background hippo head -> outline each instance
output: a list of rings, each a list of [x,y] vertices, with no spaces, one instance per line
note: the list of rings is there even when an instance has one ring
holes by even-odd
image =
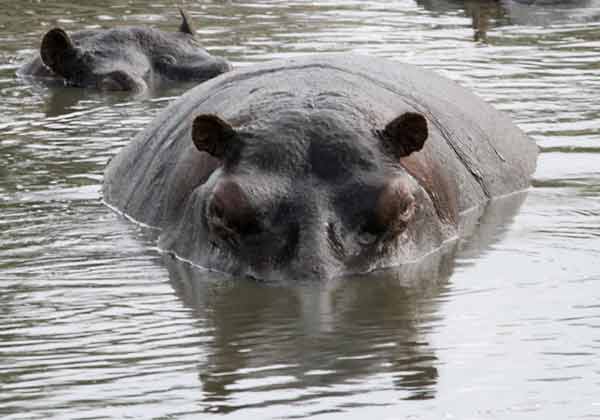
[[[230,70],[230,66],[226,60],[212,56],[200,46],[196,39],[189,18],[181,9],[182,22],[178,31],[170,33],[151,28],[137,27],[128,27],[103,30],[86,30],[74,32],[70,35],[62,28],[55,28],[46,33],[42,40],[39,57],[24,65],[17,73],[24,76],[63,79],[66,85],[105,90],[139,91],[149,88],[154,88],[172,82],[202,82]]]

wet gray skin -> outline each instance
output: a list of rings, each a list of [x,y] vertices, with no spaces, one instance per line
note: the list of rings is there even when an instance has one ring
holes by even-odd
[[[310,56],[260,65],[232,72],[196,87],[170,106],[111,161],[105,173],[104,201],[139,221],[162,229],[158,246],[192,262],[215,270],[261,278],[326,278],[380,268],[417,260],[456,237],[462,214],[494,197],[525,189],[536,164],[537,148],[504,114],[500,113],[462,87],[429,71],[378,58],[342,54]]]
[[[18,76],[43,80],[49,82],[58,82],[72,86],[114,91],[140,91],[158,88],[164,85],[176,82],[202,82],[232,69],[225,59],[212,56],[203,48],[195,37],[189,17],[181,10],[182,22],[178,31],[169,33],[157,29],[142,27],[129,27],[95,30],[83,30],[69,34],[61,28],[54,28],[45,34],[41,43],[40,54],[17,71]]]

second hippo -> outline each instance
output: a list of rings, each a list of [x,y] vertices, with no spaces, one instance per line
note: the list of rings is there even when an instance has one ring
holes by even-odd
[[[379,58],[336,54],[309,56],[253,66],[226,74],[195,88],[173,103],[111,161],[105,173],[104,201],[138,221],[161,229],[159,246],[190,262],[215,270],[261,278],[331,277],[415,261],[458,236],[461,215],[491,198],[526,189],[536,164],[537,147],[510,119],[462,87],[428,70]]]
[[[69,86],[122,91],[140,91],[157,88],[166,84],[176,82],[202,82],[230,70],[231,66],[225,59],[211,56],[199,43],[195,37],[190,20],[186,13],[180,9],[182,21],[178,31],[167,33],[154,28],[138,27],[127,27],[108,29],[96,29],[77,31],[70,35],[62,28],[55,28],[46,33],[42,40],[39,55],[21,67],[17,72],[17,76],[46,80],[58,80]]]

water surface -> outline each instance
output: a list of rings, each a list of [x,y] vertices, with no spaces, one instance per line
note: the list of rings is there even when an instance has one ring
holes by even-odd
[[[427,263],[362,277],[320,283],[264,284],[219,276],[191,268],[157,252],[152,234],[116,215],[101,203],[102,172],[108,160],[185,88],[160,92],[154,96],[102,95],[89,91],[25,83],[13,77],[16,68],[36,51],[42,34],[57,25],[68,30],[142,24],[175,31],[180,17],[172,2],[127,1],[47,2],[0,0],[0,381],[0,414],[7,419],[240,418],[304,418],[519,419],[569,419],[600,418],[600,65],[600,1],[575,0],[554,8],[546,2],[418,0],[394,1],[234,1],[186,2],[200,38],[212,54],[225,56],[238,66],[311,52],[351,51],[387,57],[431,68],[467,86],[510,115],[542,149],[531,191],[503,200],[472,214],[465,225],[465,239],[431,256]]]

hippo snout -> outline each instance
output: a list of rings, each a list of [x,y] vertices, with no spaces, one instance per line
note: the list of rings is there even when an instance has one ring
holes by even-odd
[[[131,91],[135,92],[142,91],[146,86],[144,80],[140,78],[123,71],[114,71],[98,77],[97,87],[101,90],[106,91]]]
[[[198,80],[207,80],[209,79],[230,71],[233,69],[232,65],[226,60],[222,58],[218,57],[214,57],[214,59],[209,63],[203,66],[199,66],[198,73]]]
[[[226,60],[222,58],[217,58],[217,69],[221,72],[219,73],[224,73],[233,70],[233,66]]]

